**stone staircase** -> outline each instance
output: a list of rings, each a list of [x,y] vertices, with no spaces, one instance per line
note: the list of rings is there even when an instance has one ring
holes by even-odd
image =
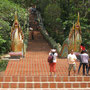
[[[90,77],[86,77],[85,75],[85,77],[79,76],[80,77],[76,76],[69,76],[71,77],[65,76],[55,77],[41,76],[6,76],[4,77],[0,77],[0,87],[3,88],[84,88],[89,89],[90,87]]]
[[[73,76],[73,71],[71,71],[71,76],[68,76],[68,68],[67,59],[61,59],[57,58],[57,68],[56,66],[57,73],[56,71],[57,76],[56,77],[52,76],[50,78],[49,73],[49,65],[47,61],[48,54],[50,50],[50,46],[48,44],[43,38],[39,31],[35,31],[34,33],[35,37],[34,41],[33,39],[32,41],[29,37],[29,41],[27,50],[25,58],[21,59],[17,61],[9,61],[9,62],[4,75],[2,76],[0,76],[0,88],[56,88],[54,89],[61,88],[76,88],[81,88],[85,90],[86,89],[90,89],[90,76],[82,76],[82,72],[79,73],[81,74],[77,76]],[[79,63],[77,62],[76,66],[78,70],[78,67]]]
[[[67,59],[61,59],[57,58],[56,72],[57,76],[56,77],[52,76],[50,78],[49,73],[49,65],[47,61],[48,55],[48,54],[51,48],[50,47],[48,44],[44,39],[42,35],[41,35],[39,31],[34,31],[34,40],[31,40],[31,32],[29,35],[29,39],[27,51],[25,57],[26,58],[21,58],[21,59],[17,61],[18,60],[9,61],[9,62],[5,71],[2,76],[1,74],[0,77],[0,88],[7,88],[11,88],[11,89],[12,90],[12,88],[20,88],[20,89],[21,90],[21,88],[39,88],[39,89],[42,88],[48,88],[44,90],[46,90],[50,88],[54,88],[54,90],[61,89],[70,88],[68,89],[73,90],[73,88],[84,90],[89,90],[90,88],[90,76],[82,76],[82,68],[80,74],[76,76],[73,76],[73,71],[71,71],[71,76],[68,76],[68,68]],[[76,72],[78,69],[79,62],[76,62]],[[30,23],[32,23],[31,21]],[[30,18],[31,20],[31,17]],[[1,90],[3,89],[0,89]],[[29,90],[31,89],[28,89]]]

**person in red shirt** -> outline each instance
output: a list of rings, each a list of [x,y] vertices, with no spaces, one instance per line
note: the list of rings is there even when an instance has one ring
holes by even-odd
[[[81,48],[81,52],[85,50],[86,50],[84,44],[82,42],[80,48]]]

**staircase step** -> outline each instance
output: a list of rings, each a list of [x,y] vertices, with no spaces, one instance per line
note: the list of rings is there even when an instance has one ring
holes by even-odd
[[[0,83],[3,82],[90,82],[90,76],[61,76],[59,77],[60,76],[56,77],[51,76],[53,77],[46,76],[48,77],[44,76],[0,76]]]
[[[0,88],[90,88],[90,77],[88,76],[64,76],[56,77],[42,76],[38,76],[40,77],[36,76],[31,76],[33,77],[29,76],[31,77],[27,76],[3,76],[1,77],[0,78]]]
[[[0,77],[0,88],[90,88],[90,77],[88,76],[65,76],[67,77],[63,76],[57,77],[42,76],[36,77],[38,76],[31,76],[33,77],[29,76],[31,77],[27,76],[4,76]]]
[[[1,83],[0,84],[0,88],[90,88],[90,82],[3,82]]]

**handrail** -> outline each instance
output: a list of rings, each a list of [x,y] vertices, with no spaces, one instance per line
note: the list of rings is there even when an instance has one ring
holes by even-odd
[[[51,37],[49,35],[47,31],[44,26],[43,21],[43,20],[39,11],[37,11],[37,17],[39,22],[40,30],[40,31],[46,40],[47,40],[51,47],[56,49],[58,54],[60,54],[61,48],[62,48],[60,44],[61,43],[56,43],[56,41]]]

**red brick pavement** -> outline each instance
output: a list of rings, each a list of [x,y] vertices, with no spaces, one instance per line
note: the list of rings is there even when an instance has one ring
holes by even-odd
[[[2,76],[4,77],[0,77],[0,88],[84,88],[86,88],[82,90],[87,90],[88,89],[90,90],[90,77],[86,76],[88,77],[84,76],[85,77],[79,76],[75,76],[77,77],[73,76],[69,76],[71,77],[66,76],[62,76],[58,77],[60,76],[56,77],[47,77],[43,76],[45,77],[41,76]],[[79,82],[77,78],[79,78],[79,77],[83,79],[80,81]],[[70,78],[73,78],[73,81],[70,80]],[[83,89],[79,89],[81,90]]]
[[[6,69],[5,74],[7,76],[48,76],[49,74],[49,65],[47,61],[48,54],[50,50],[50,46],[48,44],[43,38],[39,31],[35,31],[34,34],[34,38],[36,39],[32,40],[31,40],[30,36],[29,39],[27,51],[25,57],[25,58],[18,60],[13,60],[9,61],[8,65]],[[68,74],[68,68],[67,59],[59,59],[58,57],[57,62],[56,72],[57,76],[67,76]],[[78,69],[78,64],[79,64],[77,61],[77,66],[76,66]],[[71,73],[71,77],[73,74],[73,70]],[[82,74],[82,72],[79,73]]]
[[[71,72],[71,76],[70,77],[66,76],[68,75],[68,68],[67,59],[57,59],[57,65],[56,69],[57,77],[49,77],[49,65],[47,61],[48,54],[50,50],[50,47],[46,41],[45,41],[39,31],[35,32],[35,40],[30,40],[29,38],[29,41],[26,55],[24,59],[17,60],[13,60],[9,61],[8,65],[5,72],[5,75],[1,76],[0,77],[0,88],[11,88],[11,89],[12,90],[12,88],[20,88],[20,89],[21,90],[21,88],[35,88],[39,88],[38,90],[40,90],[40,88],[50,88],[54,88],[54,90],[56,90],[58,88],[64,90],[61,88],[76,88],[76,90],[83,88],[82,90],[89,90],[90,88],[90,77],[88,76],[81,76],[82,72],[81,71],[79,76],[73,76],[73,72]],[[79,63],[77,61],[77,69]],[[31,89],[28,89],[29,90]]]

